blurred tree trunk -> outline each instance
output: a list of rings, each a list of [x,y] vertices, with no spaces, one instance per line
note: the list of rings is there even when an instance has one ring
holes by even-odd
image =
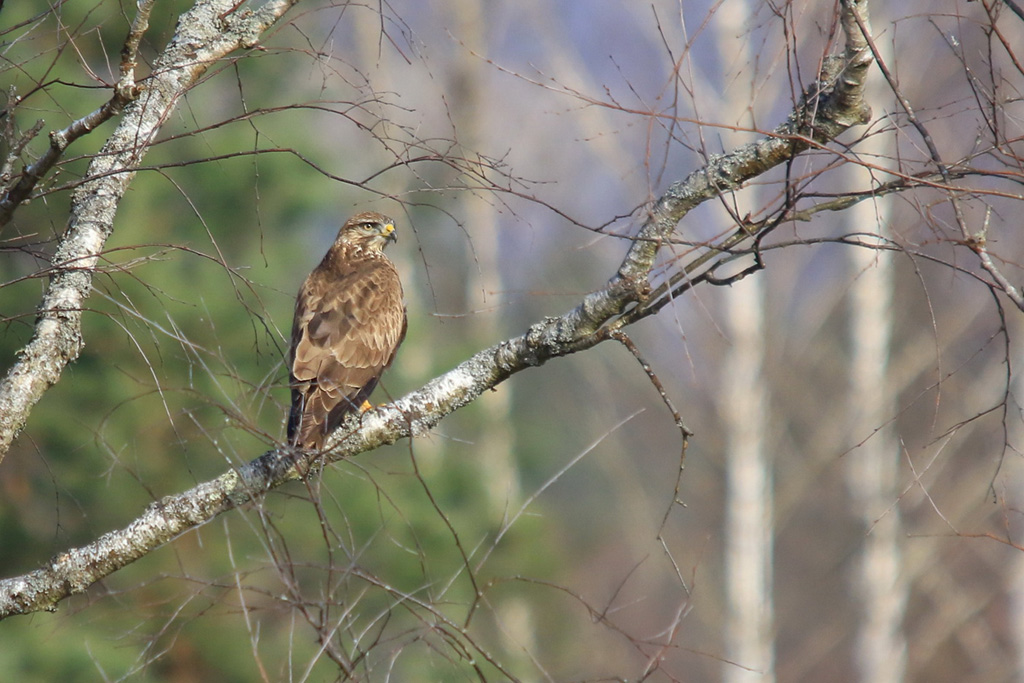
[[[892,426],[895,402],[888,372],[893,324],[893,252],[882,249],[849,249],[848,253],[855,280],[850,293],[850,363],[849,428],[853,444],[861,444],[847,454],[847,485],[865,534],[854,579],[854,593],[860,612],[854,657],[862,683],[895,683],[903,680],[906,666],[906,643],[902,628],[907,595],[899,543],[902,526],[898,503],[900,496],[898,480],[900,451]],[[893,200],[888,196],[854,206],[849,215],[849,232],[887,236]],[[892,143],[888,137],[878,134],[865,139],[860,150],[861,156],[891,153]],[[866,90],[879,115],[887,109],[882,104],[889,101],[881,81],[873,80]],[[846,165],[846,174],[850,181],[868,187],[873,180],[867,166]],[[892,54],[883,55],[890,63]]]
[[[774,663],[772,577],[773,551],[773,505],[771,465],[767,458],[766,431],[767,389],[764,374],[764,278],[749,277],[731,287],[724,298],[726,317],[725,329],[730,345],[725,365],[721,411],[727,436],[726,469],[725,587],[727,598],[726,642],[729,662],[723,665],[723,680],[729,683],[741,683],[754,680],[764,683],[774,681]],[[734,75],[753,62],[748,40],[742,41],[743,49],[738,56],[734,50],[738,37],[747,29],[743,20],[752,14],[746,1],[726,4],[716,16],[717,42],[724,65],[735,65]],[[750,89],[743,89],[744,79],[737,76],[713,116],[715,120],[736,122],[740,126],[753,128],[750,113]],[[724,225],[723,232],[735,226]]]
[[[500,313],[504,300],[497,215],[492,204],[483,195],[467,194],[464,209],[467,223],[472,231],[470,262],[466,264],[465,298],[472,318],[472,338],[467,340],[474,348],[483,348],[508,334],[501,322],[507,318]],[[488,505],[487,518],[504,525],[520,506],[522,497],[516,460],[516,440],[512,417],[513,384],[508,384],[499,391],[491,392],[479,405],[486,428],[476,434],[474,440],[480,456],[473,464],[479,469],[479,480]],[[490,109],[481,101],[487,94],[486,66],[480,59],[465,58],[457,61],[458,67],[451,76],[456,82],[452,88],[452,118],[458,132],[457,138],[466,150],[480,150],[488,148],[491,120],[483,114]],[[486,55],[488,29],[480,0],[455,0],[448,8],[458,38],[468,50],[481,55]],[[522,599],[511,599],[497,608],[496,619],[513,641],[521,645],[523,653],[534,651],[536,627],[530,603]],[[473,309],[480,309],[480,314],[472,315]]]
[[[1010,600],[1010,619],[1009,628],[1016,656],[1012,668],[1018,677],[1024,676],[1024,553],[1013,549],[1012,559],[1008,564],[1006,585]],[[1006,479],[1016,486],[1008,486],[1006,505],[1011,509],[1019,510],[1024,508],[1024,466],[1019,457],[1009,456],[1004,463],[1008,471]],[[1014,429],[1009,435],[1012,443],[1020,443],[1024,432],[1020,420],[1013,420]],[[1024,381],[1021,374],[1016,374],[1011,388],[1014,395],[1018,397],[1024,396]],[[1020,545],[1022,525],[1018,519],[1009,530],[1011,539]],[[1018,365],[1024,362],[1024,358],[1018,357]]]
[[[499,323],[503,318],[497,310],[503,303],[500,250],[497,217],[492,205],[481,196],[469,195],[465,208],[468,224],[472,226],[473,234],[471,258],[476,259],[467,267],[466,300],[471,303],[479,301],[483,310],[481,315],[474,316],[472,346],[483,347],[507,333]],[[479,460],[482,484],[486,491],[492,515],[499,518],[520,502],[521,495],[515,459],[515,434],[509,429],[513,388],[509,386],[500,391],[492,393],[479,407],[485,414],[484,423],[489,427],[478,434],[477,441],[482,456]],[[481,60],[463,59],[455,76],[460,85],[454,89],[453,115],[461,143],[467,150],[486,149],[490,122],[483,114],[487,109],[480,100],[489,86],[484,78],[486,65]],[[472,52],[485,55],[487,27],[479,0],[456,0],[450,10],[459,37]]]
[[[766,456],[766,392],[764,374],[763,278],[749,278],[733,286],[726,299],[727,324],[726,329],[731,345],[727,360],[723,396],[723,415],[727,433],[726,545],[727,637],[729,663],[725,663],[723,680],[733,683],[754,680],[765,682],[773,680],[772,519],[771,465]]]

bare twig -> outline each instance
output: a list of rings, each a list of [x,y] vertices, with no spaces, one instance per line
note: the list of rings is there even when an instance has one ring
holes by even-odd
[[[963,242],[976,253],[983,269],[989,273],[998,286],[1019,309],[1024,311],[1024,294],[1015,286],[1008,279],[995,264],[987,247],[985,236],[987,226],[977,233],[973,233],[968,226],[958,192],[950,190],[948,199],[953,211]],[[945,184],[951,186],[952,178],[951,171],[943,159],[929,131],[917,115],[909,100],[900,89],[895,79],[876,48],[865,21],[859,17],[855,17],[857,27],[864,37],[877,65],[912,126],[917,130]]]
[[[231,4],[223,0],[201,0],[181,18],[175,35],[155,64],[146,88],[125,106],[122,121],[90,165],[88,175],[93,179],[81,185],[72,196],[71,217],[53,257],[54,273],[39,308],[34,335],[0,385],[0,461],[23,426],[33,406],[59,378],[66,364],[77,358],[84,344],[81,334],[81,311],[91,289],[93,269],[111,232],[117,207],[152,140],[179,100],[211,64],[236,49],[254,45],[261,33],[274,23],[296,0],[269,0],[261,8],[218,22],[213,19]],[[124,104],[123,98],[137,93],[132,76],[134,53],[146,21],[137,19],[123,49],[122,74],[111,103],[51,136],[51,150],[24,175],[18,186],[26,196],[37,178],[48,168],[43,159],[55,160],[70,141],[88,132]],[[16,196],[9,195],[7,208],[0,207],[0,212],[14,210]]]
[[[714,159],[704,168],[671,186],[655,205],[617,271],[605,286],[583,298],[579,305],[563,315],[542,320],[522,334],[481,351],[431,382],[393,403],[348,420],[328,438],[325,453],[315,456],[331,463],[403,438],[424,434],[447,416],[519,371],[590,348],[612,336],[625,312],[645,299],[650,289],[648,281],[660,245],[670,237],[680,219],[691,209],[724,190],[734,188],[816,144],[824,144],[850,127],[866,121],[867,109],[861,92],[868,64],[863,37],[854,28],[867,17],[867,0],[843,2],[843,24],[847,29],[846,61],[828,74],[836,78],[813,88],[777,134]],[[0,618],[52,608],[65,597],[85,591],[90,585],[181,534],[296,477],[296,471],[309,471],[311,456],[278,449],[183,493],[169,496],[148,507],[142,516],[121,530],[110,532],[91,544],[62,553],[45,566],[23,576],[0,581]],[[67,309],[55,309],[53,325],[77,335],[77,324],[68,325],[56,314],[69,315]],[[173,68],[162,61],[163,70]],[[120,153],[142,153],[134,149]]]
[[[122,49],[121,75],[111,98],[99,108],[87,115],[74,121],[66,127],[49,134],[50,144],[46,152],[34,163],[23,171],[17,183],[6,191],[0,199],[0,228],[8,223],[19,205],[28,199],[40,180],[52,169],[72,142],[89,133],[103,123],[121,113],[126,105],[137,98],[139,90],[135,83],[134,70],[138,46],[145,31],[148,27],[148,19],[155,0],[143,0],[138,6],[136,16]],[[41,129],[43,122],[39,121],[34,129],[36,134]]]

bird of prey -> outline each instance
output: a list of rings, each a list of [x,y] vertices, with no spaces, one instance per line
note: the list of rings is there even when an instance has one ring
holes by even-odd
[[[397,239],[394,223],[390,218],[375,212],[364,212],[351,217],[340,229],[336,239],[321,262],[306,279],[297,296],[291,339],[289,366],[292,401],[287,428],[289,444],[304,450],[320,450],[325,438],[349,412],[368,409],[369,404],[364,405],[385,369],[390,365],[405,335],[406,323],[402,286],[395,266],[382,252],[387,243]]]

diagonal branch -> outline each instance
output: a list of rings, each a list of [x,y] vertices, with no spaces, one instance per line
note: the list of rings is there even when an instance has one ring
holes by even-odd
[[[972,233],[968,225],[959,193],[950,189],[948,200],[953,210],[955,221],[960,231],[964,244],[968,245],[978,256],[981,267],[988,272],[1000,290],[1004,292],[1017,308],[1024,312],[1024,292],[1012,283],[996,264],[987,246],[988,218],[978,233]],[[878,53],[873,41],[869,35],[868,45],[885,81],[889,86],[912,126],[917,130],[931,158],[947,186],[952,186],[952,171],[944,161],[928,129],[917,115],[909,100],[899,87],[888,66]],[[1012,11],[1019,12],[1020,8],[1009,2]],[[861,23],[860,28],[867,34],[866,28]]]
[[[182,97],[212,63],[237,49],[253,46],[261,34],[298,0],[269,0],[259,9],[231,14],[236,5],[232,0],[198,0],[191,10],[181,16],[175,35],[154,65],[152,74],[142,86],[136,86],[132,75],[134,48],[141,35],[130,34],[125,46],[121,75],[109,110],[131,94],[119,125],[89,166],[88,176],[93,179],[80,185],[72,197],[69,223],[52,259],[53,274],[39,307],[33,337],[18,355],[18,359],[0,384],[0,462],[27,420],[32,408],[51,385],[58,381],[65,366],[78,357],[84,345],[81,333],[81,312],[91,291],[93,270],[112,230],[117,207],[152,140]],[[80,135],[101,122],[103,109],[71,125],[81,127]]]
[[[120,77],[114,88],[113,96],[99,108],[87,115],[74,121],[65,128],[49,134],[50,144],[46,152],[32,164],[24,169],[17,181],[0,196],[0,228],[10,222],[16,209],[28,199],[40,181],[58,162],[69,145],[79,138],[89,133],[103,123],[122,112],[127,104],[138,96],[139,90],[135,82],[135,69],[138,46],[148,26],[149,17],[155,0],[141,0],[138,5],[138,11],[124,43],[121,54]],[[11,166],[30,139],[40,131],[44,122],[40,120],[19,143],[10,150],[6,166]]]
[[[656,203],[616,273],[603,288],[586,296],[577,307],[558,317],[547,318],[531,326],[525,334],[484,349],[440,377],[387,406],[350,419],[330,436],[322,457],[329,462],[345,459],[398,439],[424,434],[448,415],[516,373],[552,359],[583,351],[615,336],[622,316],[649,296],[648,277],[655,264],[659,243],[668,237],[688,211],[722,191],[736,187],[816,144],[820,146],[868,117],[862,91],[870,58],[858,21],[867,26],[867,0],[844,0],[842,6],[847,45],[845,59],[832,61],[821,82],[814,85],[783,126],[771,136],[711,160],[704,168],[674,184]],[[91,544],[59,554],[46,565],[28,574],[0,581],[0,618],[50,609],[67,596],[85,591],[90,585],[182,534],[233,508],[259,499],[262,495],[310,469],[314,457],[277,449],[203,484],[153,503],[128,527],[108,533]]]

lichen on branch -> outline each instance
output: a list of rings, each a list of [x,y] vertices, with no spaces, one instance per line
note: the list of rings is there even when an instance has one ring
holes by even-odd
[[[48,564],[28,574],[0,581],[0,618],[47,609],[69,595],[82,592],[93,583],[178,536],[228,510],[261,497],[266,492],[322,464],[348,458],[381,445],[425,433],[447,416],[522,370],[590,348],[619,334],[618,329],[643,317],[643,304],[655,295],[648,282],[660,248],[691,209],[723,192],[736,188],[806,150],[825,145],[852,126],[867,121],[863,87],[871,57],[862,27],[868,27],[867,0],[843,0],[841,7],[846,44],[844,58],[828,62],[821,81],[812,85],[784,123],[761,139],[712,159],[702,168],[670,186],[654,204],[621,263],[604,287],[584,297],[576,307],[560,316],[543,319],[518,336],[484,349],[419,389],[386,406],[350,418],[325,442],[325,454],[294,453],[285,448],[272,450],[242,466],[184,492],[161,499],[125,528],[110,532],[88,545],[61,553]],[[62,256],[72,300],[44,311],[41,324],[53,325],[51,335],[65,334],[63,363],[70,359],[80,343],[76,317],[88,283],[88,258],[94,258],[110,228],[117,198],[88,196],[90,189],[79,190],[78,202],[94,201],[102,216],[75,228],[99,238],[84,250],[67,249]],[[163,56],[160,63],[165,77],[177,83],[161,96],[156,118],[144,123],[141,112],[125,111],[136,127],[147,125],[144,141],[151,139],[160,118],[181,94],[203,64],[187,52],[201,50],[198,36],[177,35],[180,62]],[[124,172],[102,177],[122,192],[144,148],[125,147],[111,140]],[[218,35],[220,50],[245,44],[241,31],[230,40]],[[227,3],[197,2],[208,13]],[[264,6],[284,8],[288,3],[281,1]],[[76,281],[71,274],[82,272],[86,280]],[[216,51],[204,53],[203,59],[211,59]]]

